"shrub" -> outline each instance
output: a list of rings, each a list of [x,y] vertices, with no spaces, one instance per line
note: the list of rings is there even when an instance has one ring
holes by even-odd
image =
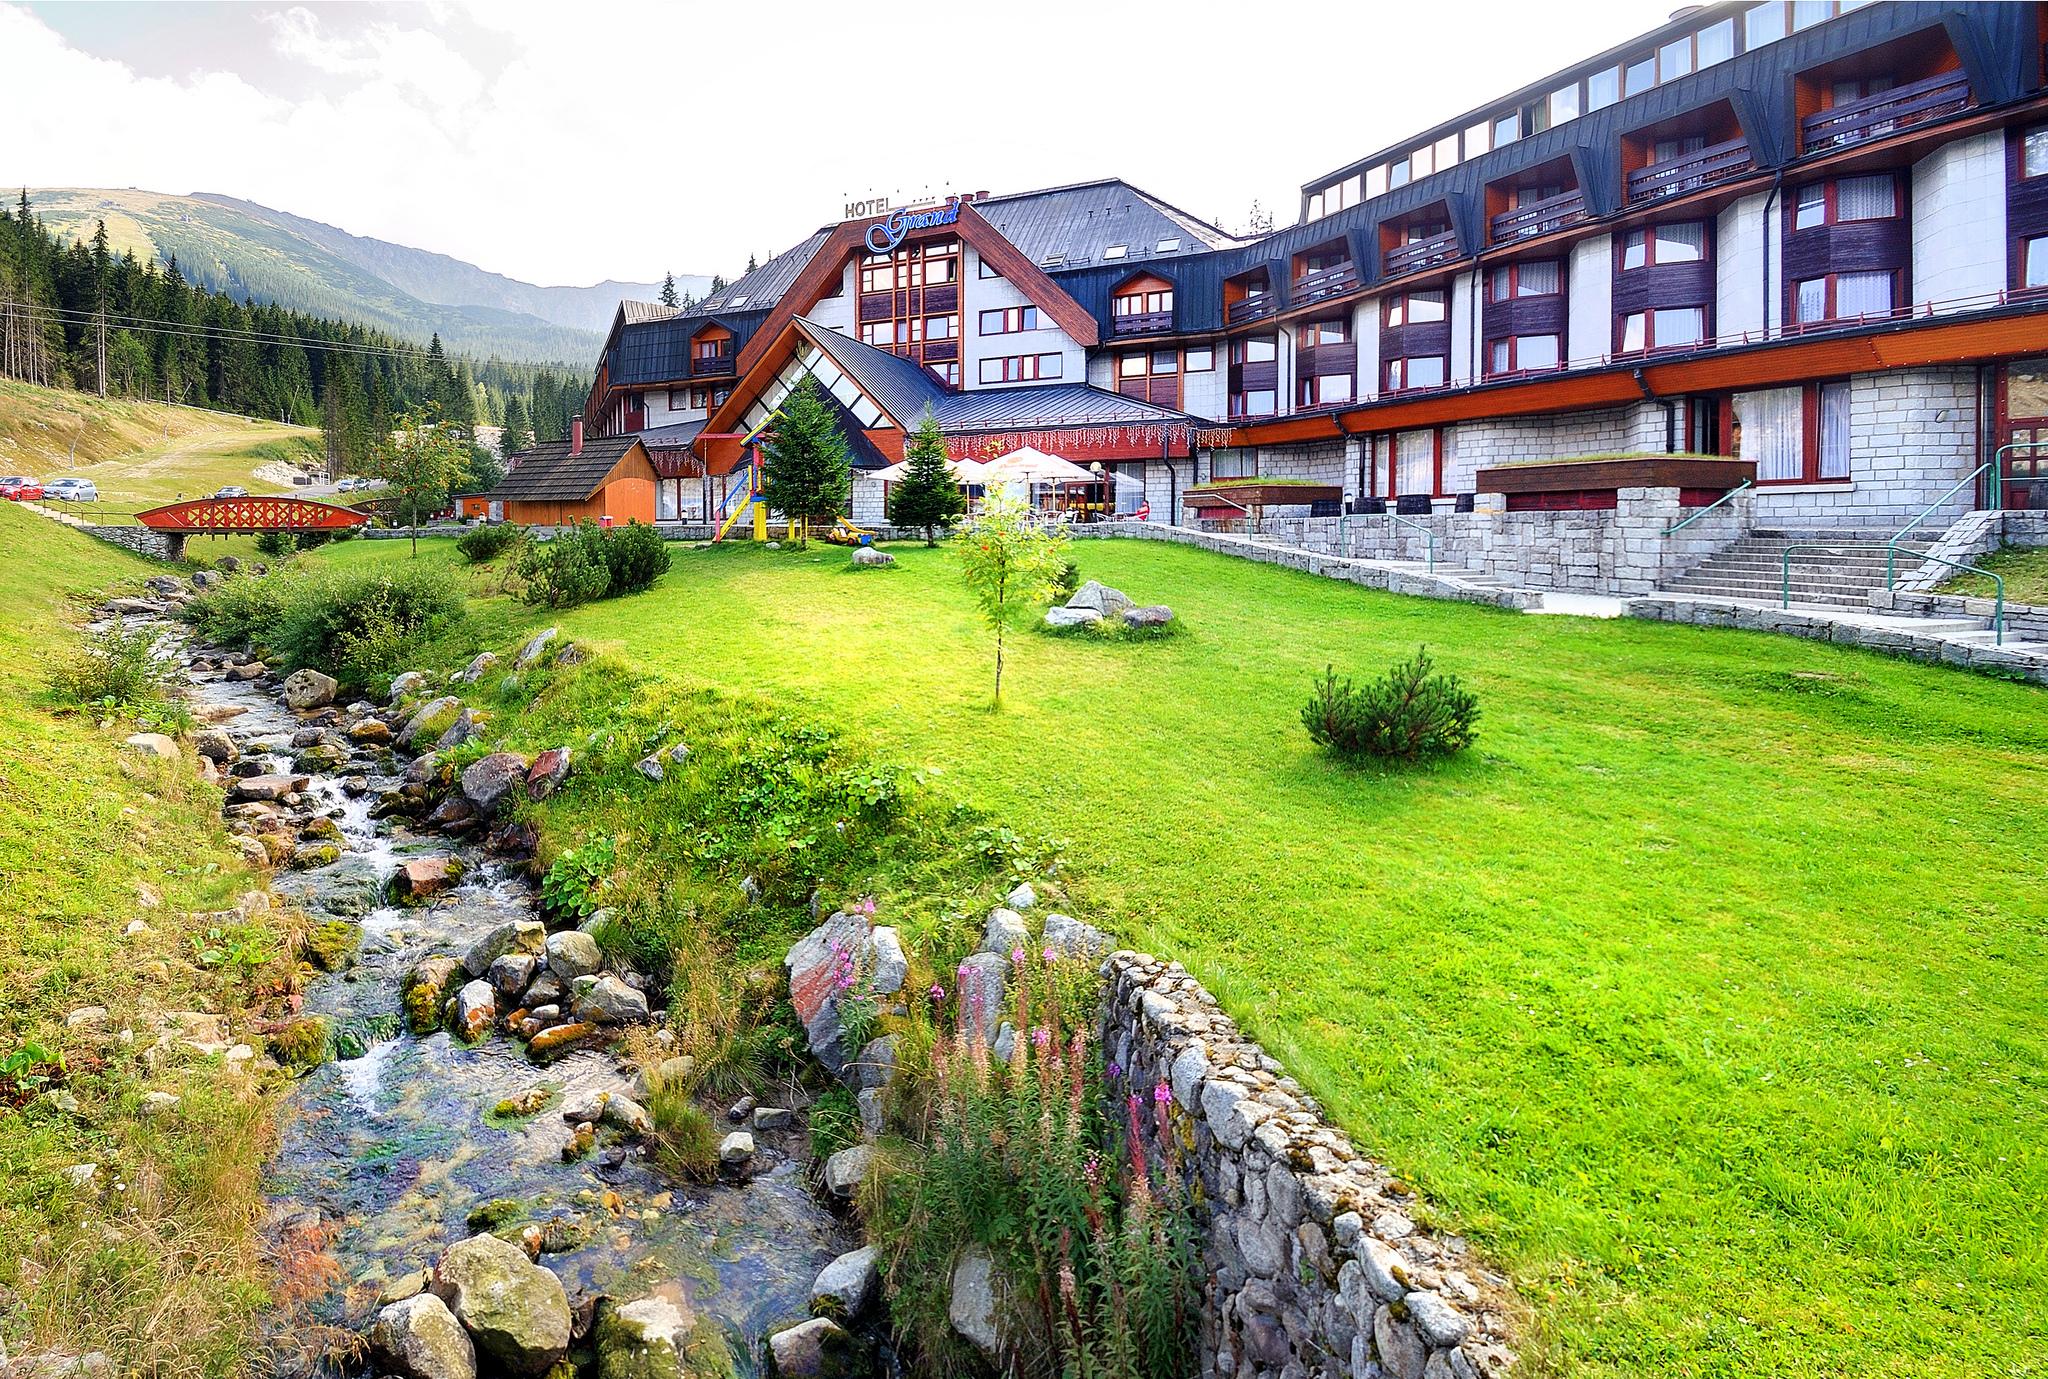
[[[608,597],[645,590],[670,568],[671,558],[667,544],[656,529],[635,520],[622,529],[606,532],[596,528],[578,528],[594,533],[609,573]]]
[[[610,586],[610,568],[596,542],[601,539],[595,528],[578,525],[547,542],[530,545],[520,559],[518,572],[525,581],[522,595],[528,603],[551,608],[567,608],[605,596]]]
[[[78,654],[57,664],[50,674],[51,691],[60,699],[76,705],[132,711],[163,706],[176,666],[158,657],[155,650],[161,634],[149,627],[130,628],[118,618],[110,625],[87,633]]]
[[[609,875],[616,861],[616,845],[611,835],[598,835],[581,846],[561,853],[550,866],[543,879],[541,890],[542,907],[545,912],[572,922],[584,919],[597,908],[595,893]]]
[[[1053,586],[1062,602],[1071,597],[1078,589],[1081,582],[1081,575],[1077,563],[1070,558],[1064,558],[1055,573]]]
[[[670,1172],[701,1181],[716,1176],[718,1134],[708,1114],[695,1104],[684,1088],[665,1086],[650,1092],[646,1109],[654,1127],[652,1138],[657,1161]]]
[[[1455,753],[1471,745],[1479,712],[1476,697],[1463,688],[1456,675],[1432,673],[1433,663],[1424,648],[1413,659],[1397,664],[1387,675],[1360,690],[1327,668],[1302,711],[1303,724],[1314,742],[1345,758],[1375,757],[1407,762]]]
[[[274,558],[288,557],[299,549],[299,538],[290,531],[272,530],[259,533],[254,542],[255,548],[261,554]]]
[[[388,572],[373,569],[273,574],[267,577],[230,579],[190,602],[182,614],[216,642],[256,646],[281,656],[291,667],[316,667],[357,688],[398,669],[419,642],[452,628],[464,615],[463,593],[443,570],[407,565]]]
[[[456,550],[470,564],[486,564],[518,543],[524,535],[524,528],[513,524],[497,523],[476,526],[456,541]]]

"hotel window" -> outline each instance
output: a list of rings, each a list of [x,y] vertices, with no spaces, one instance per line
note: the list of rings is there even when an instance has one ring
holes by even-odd
[[[1114,244],[1106,247],[1103,253],[1103,260],[1108,261],[1126,258],[1128,251],[1128,246],[1124,244]]]
[[[1062,377],[1063,357],[1058,353],[986,358],[979,362],[979,379],[982,384],[1050,380]]]
[[[1532,260],[1493,268],[1489,276],[1489,301],[1500,302],[1516,298],[1553,295],[1561,291],[1561,265],[1559,260]]]
[[[1366,171],[1365,180],[1365,196],[1369,198],[1381,195],[1388,189],[1388,169],[1384,164]]]
[[[1354,398],[1354,379],[1350,373],[1307,376],[1299,381],[1299,404],[1303,409],[1348,402]]]
[[[1390,392],[1439,387],[1447,382],[1447,360],[1445,356],[1417,356],[1387,360],[1383,366],[1384,390]]]
[[[1802,324],[1830,321],[1850,321],[1873,317],[1888,317],[1894,310],[1896,274],[1890,271],[1866,271],[1833,273],[1797,282],[1795,292],[1795,320]]]
[[[1771,2],[1752,6],[1744,15],[1744,50],[1749,51],[1787,36],[1786,9],[1783,0],[1771,0]]]
[[[1130,352],[1117,356],[1116,390],[1121,394],[1169,407],[1179,407],[1180,356],[1176,350]]]
[[[1649,266],[1701,261],[1705,256],[1705,231],[1703,222],[1680,222],[1631,231],[1623,238],[1622,267],[1625,271]]]
[[[1388,491],[1393,495],[1435,495],[1439,486],[1437,433],[1433,428],[1396,433],[1390,440]]]
[[[1773,389],[1735,395],[1732,408],[1739,432],[1739,457],[1756,464],[1758,484],[1840,481],[1850,478],[1851,429],[1850,422],[1850,386],[1845,380]]]
[[[1277,338],[1272,336],[1250,336],[1231,342],[1231,362],[1236,365],[1274,362],[1277,358]]]
[[[1183,372],[1211,372],[1214,367],[1213,349],[1208,348],[1195,348],[1184,351]]]
[[[889,348],[897,343],[897,322],[890,320],[862,323],[860,337],[863,343],[880,348]]]
[[[1001,274],[989,264],[985,258],[977,257],[978,271],[978,277],[987,280],[1001,280]]]
[[[1219,450],[1212,452],[1210,481],[1222,479],[1255,477],[1257,473],[1257,453],[1255,449]]]
[[[700,362],[715,362],[725,358],[729,341],[721,339],[696,340],[694,347],[694,358]]]
[[[2021,253],[2021,269],[2022,279],[2020,285],[2023,289],[2034,289],[2048,286],[2048,236],[2036,236],[2023,241]]]
[[[1651,89],[1656,83],[1656,58],[1653,53],[1630,62],[1624,67],[1624,94],[1631,97]]]
[[[2048,125],[2029,129],[2022,138],[2021,174],[2022,178],[2032,178],[2048,172]]]
[[[1621,317],[1619,352],[1628,353],[1699,345],[1705,341],[1705,307],[1691,306],[1627,313]]]
[[[1407,325],[1434,323],[1446,320],[1445,293],[1441,290],[1395,293],[1384,299],[1382,306],[1382,324],[1389,328]]]
[[[1272,416],[1277,410],[1277,390],[1272,388],[1256,388],[1231,393],[1230,401],[1230,416],[1236,418]]]
[[[1464,156],[1468,159],[1475,157],[1488,151],[1490,146],[1490,125],[1483,121],[1468,128],[1464,134]]]
[[[1558,336],[1554,333],[1508,337],[1491,341],[1489,345],[1488,371],[1490,375],[1558,368],[1561,362]]]
[[[704,386],[694,386],[689,391],[689,408],[696,410],[708,410],[712,405],[712,389]]]
[[[1158,240],[1156,252],[1164,254],[1178,251],[1181,246],[1181,239],[1177,237],[1169,237]]]
[[[961,379],[961,366],[956,360],[940,363],[927,364],[925,367],[941,382],[951,387],[959,387]]]
[[[1513,112],[1494,120],[1492,144],[1497,147],[1513,142],[1521,136],[1519,116]]]
[[[1173,306],[1173,291],[1169,289],[1141,291],[1116,296],[1114,300],[1114,314],[1118,316],[1146,315],[1172,312]]]
[[[1794,216],[1794,229],[1802,230],[1830,224],[1893,218],[1899,214],[1899,201],[1896,177],[1887,173],[1845,178],[1809,185],[1798,192]]]
[[[1300,328],[1298,344],[1314,346],[1346,343],[1352,339],[1352,329],[1350,317],[1342,317],[1304,323]]]
[[[1587,79],[1587,106],[1589,110],[1596,111],[1618,102],[1621,97],[1621,70],[1617,67],[1604,69],[1589,75]]]
[[[979,314],[979,330],[982,335],[997,335],[1039,329],[1041,324],[1039,310],[1035,305],[1011,308],[982,310]]]
[[[1278,410],[1278,388],[1271,381],[1273,370],[1261,369],[1247,380],[1248,365],[1274,365],[1279,357],[1277,336],[1246,336],[1230,343],[1230,361],[1233,369],[1232,388],[1229,399],[1229,414],[1233,417],[1271,416]]]

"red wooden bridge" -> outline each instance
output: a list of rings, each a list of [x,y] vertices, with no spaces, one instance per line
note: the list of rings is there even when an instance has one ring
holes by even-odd
[[[303,532],[312,531],[336,532],[363,526],[370,520],[368,514],[350,508],[286,496],[255,495],[225,498],[215,497],[176,502],[135,514],[141,525],[164,535],[173,548],[172,558],[178,558],[185,537],[197,534],[256,534],[275,531]]]

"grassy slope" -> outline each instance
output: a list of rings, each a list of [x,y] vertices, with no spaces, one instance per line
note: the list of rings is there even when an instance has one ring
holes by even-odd
[[[263,1204],[256,1180],[268,1140],[264,1103],[249,1080],[212,1062],[170,1070],[150,1084],[181,1095],[178,1109],[149,1121],[136,1111],[144,1086],[128,1054],[64,1023],[65,1013],[93,1003],[110,1008],[110,1031],[134,1027],[138,1051],[154,1040],[153,1010],[222,1009],[233,994],[188,961],[201,914],[233,905],[237,893],[261,884],[226,846],[218,817],[219,795],[194,781],[189,765],[146,762],[118,749],[128,727],[101,730],[88,719],[52,714],[39,702],[46,665],[71,647],[69,592],[137,579],[156,568],[6,504],[0,508],[0,818],[0,1057],[29,1041],[66,1052],[79,1113],[65,1116],[41,1100],[0,1116],[0,1285],[21,1295],[20,1311],[0,1313],[0,1334],[18,1357],[32,1344],[107,1350],[128,1373],[148,1359],[164,1363],[165,1373],[226,1374],[245,1356],[264,1297],[251,1227]],[[103,1165],[94,1191],[72,1190],[59,1173],[81,1161]],[[122,932],[139,917],[153,932],[133,940]]]
[[[100,491],[99,509],[131,512],[183,497],[202,496],[228,484],[240,484],[260,493],[286,491],[280,486],[255,479],[254,469],[267,463],[318,459],[322,453],[317,430],[257,420],[202,409],[133,401],[0,379],[0,472],[50,479],[67,476],[93,479]]]
[[[2009,602],[2048,606],[2048,548],[2006,547],[1973,562],[2004,578],[2006,598]],[[1962,575],[1942,585],[1941,592],[1986,597],[1991,597],[1996,591],[1992,580],[1976,575]]]
[[[1517,1273],[1564,1371],[1602,1375],[2038,1375],[2048,1347],[2048,1150],[2044,867],[2032,839],[2048,820],[2048,724],[2040,691],[1794,639],[1648,624],[1521,616],[1366,591],[1176,547],[1078,543],[1082,571],[1178,609],[1189,630],[1168,643],[1111,646],[1021,637],[999,716],[986,711],[989,650],[943,557],[903,548],[895,571],[854,575],[843,553],[686,552],[653,594],[575,611],[563,629],[662,671],[759,692],[861,731],[1015,825],[1065,835],[1089,912],[1135,941],[1182,957],[1357,1135]],[[1313,754],[1295,716],[1311,677],[1327,663],[1369,675],[1422,642],[1476,687],[1486,710],[1478,750],[1447,769],[1403,774],[1344,772]],[[403,547],[357,543],[321,553],[338,561],[403,558]]]

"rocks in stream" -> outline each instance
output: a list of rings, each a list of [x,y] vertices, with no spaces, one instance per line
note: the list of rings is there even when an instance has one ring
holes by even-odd
[[[335,678],[317,670],[306,668],[292,672],[283,682],[282,693],[286,706],[296,711],[306,711],[331,705],[340,686]]]
[[[533,1062],[544,1064],[549,1063],[575,1049],[600,1037],[600,1027],[592,1023],[576,1021],[550,1027],[537,1034],[527,1043],[527,1055]]]
[[[858,1370],[853,1357],[855,1346],[852,1337],[837,1323],[826,1317],[815,1318],[770,1335],[768,1346],[775,1374],[782,1379],[846,1379]]]
[[[510,752],[495,752],[473,763],[462,772],[460,784],[463,796],[481,813],[490,814],[516,785],[522,782],[528,769],[528,762],[522,755]]]
[[[565,930],[547,936],[545,943],[545,959],[548,971],[562,983],[572,982],[577,978],[597,974],[603,966],[602,953],[594,937],[578,930]]]
[[[402,904],[419,904],[453,887],[464,873],[461,863],[453,857],[410,858],[400,865],[391,880],[392,893]]]
[[[868,1310],[880,1289],[876,1250],[873,1246],[865,1246],[837,1257],[821,1271],[811,1289],[810,1308],[814,1316],[827,1317],[843,1323],[856,1320]]]
[[[497,1017],[496,990],[489,982],[480,978],[467,982],[456,995],[454,1017],[454,1032],[465,1041],[475,1043],[491,1031]]]
[[[522,953],[537,957],[544,954],[547,935],[545,927],[539,920],[510,920],[493,927],[471,945],[463,959],[463,967],[473,977],[481,977],[496,959],[508,953]]]
[[[278,801],[306,790],[310,784],[309,776],[282,774],[263,774],[239,779],[228,790],[229,801]]]
[[[450,984],[465,970],[462,961],[452,956],[438,955],[423,958],[406,974],[401,987],[401,1002],[408,1030],[417,1035],[430,1033],[439,1027]]]
[[[475,1348],[467,1332],[441,1298],[431,1293],[419,1293],[385,1306],[379,1313],[370,1334],[371,1355],[387,1371],[405,1379],[475,1379],[477,1369]]]
[[[573,985],[575,992],[574,1010],[578,1019],[599,1024],[643,1023],[649,1018],[649,1007],[645,994],[628,985],[616,975],[607,974],[593,978],[578,978]]]
[[[514,1376],[539,1376],[565,1357],[571,1338],[571,1316],[565,1289],[556,1274],[532,1262],[521,1248],[490,1235],[478,1235],[453,1245],[436,1265],[432,1289],[469,1334],[481,1360]]]
[[[677,1299],[654,1296],[622,1304],[602,1304],[598,1310],[592,1336],[599,1379],[684,1379],[690,1371],[686,1364],[686,1351],[697,1322],[685,1303]]]

